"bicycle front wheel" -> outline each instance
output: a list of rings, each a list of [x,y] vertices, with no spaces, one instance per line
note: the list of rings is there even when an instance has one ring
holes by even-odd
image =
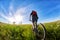
[[[39,35],[41,40],[45,40],[45,29],[44,25],[40,23],[38,27],[38,29]]]

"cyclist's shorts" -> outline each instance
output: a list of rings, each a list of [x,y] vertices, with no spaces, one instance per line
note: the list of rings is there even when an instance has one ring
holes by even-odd
[[[32,22],[37,22],[37,18],[32,18]]]

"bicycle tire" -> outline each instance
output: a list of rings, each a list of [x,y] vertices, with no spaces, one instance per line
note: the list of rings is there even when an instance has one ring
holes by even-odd
[[[38,27],[39,28],[40,26],[40,31],[38,28],[39,33],[41,38],[39,39],[44,40],[45,40],[46,29],[44,25],[41,23],[40,23]]]
[[[42,23],[38,24],[41,26],[37,26],[39,27],[37,28],[42,27],[43,31],[42,30],[42,35],[39,34],[41,33],[39,29],[38,28],[36,32],[36,28],[35,31],[33,31],[36,36],[36,40],[45,40],[46,29],[44,25]],[[34,22],[35,28],[36,26],[36,22]]]

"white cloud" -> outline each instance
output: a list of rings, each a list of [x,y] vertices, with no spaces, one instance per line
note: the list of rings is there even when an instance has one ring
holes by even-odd
[[[14,12],[13,8],[13,4],[11,2],[9,8],[9,13],[7,13],[11,16],[12,16]]]
[[[2,13],[0,14],[3,18],[7,19],[10,23],[14,22],[19,23],[22,21],[23,21],[24,15],[21,14],[24,14],[26,11],[25,12],[26,8],[25,7],[17,9],[15,13],[14,14],[13,16],[11,10],[14,8],[11,9],[10,7],[9,14],[8,15],[10,16],[6,16]],[[5,10],[4,9],[4,11],[5,11]]]
[[[4,7],[3,5],[0,5],[4,13],[8,13],[7,12]]]
[[[9,11],[8,9],[9,13],[7,13],[7,12],[3,6],[1,6],[4,11],[7,15],[6,17],[5,13],[4,15],[2,10],[2,13],[0,15],[1,16],[9,21],[9,23],[17,22],[15,23],[17,24],[21,22],[27,20],[24,18],[28,17],[27,18],[29,17],[25,15],[27,15],[26,11],[27,12],[32,10],[28,7],[31,7],[31,5],[27,5],[26,7],[18,7],[16,11],[15,12],[12,4],[9,6]],[[29,13],[28,12],[28,14],[29,14]],[[25,19],[26,20],[24,20],[24,19]]]
[[[20,23],[22,21],[23,21],[24,16],[21,14],[25,13],[25,8],[21,8],[17,9],[13,16],[12,16],[7,19],[11,22],[13,22]]]

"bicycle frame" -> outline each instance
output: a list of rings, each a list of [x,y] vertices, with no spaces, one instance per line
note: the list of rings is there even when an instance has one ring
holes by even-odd
[[[45,35],[46,31],[45,27],[41,22],[40,24],[43,28],[44,32],[43,35],[44,35],[42,39],[40,40],[45,40]],[[37,31],[38,32],[34,31],[35,34],[40,36],[37,29],[37,23],[35,21],[33,27],[34,25],[34,29],[35,27]],[[32,21],[31,20],[31,22],[32,22]]]

